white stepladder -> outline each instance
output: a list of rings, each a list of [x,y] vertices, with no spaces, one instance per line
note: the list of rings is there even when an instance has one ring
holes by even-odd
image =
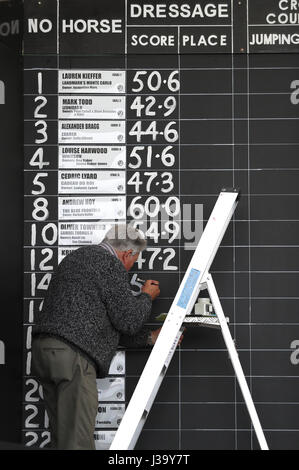
[[[130,450],[134,448],[171,360],[183,330],[182,326],[186,316],[190,315],[200,290],[207,289],[222,332],[225,343],[255,431],[261,450],[269,450],[238,356],[212,277],[208,272],[237,205],[240,193],[236,188],[228,189],[224,188],[220,193],[206,226],[166,318],[157,340],[153,348],[111,445],[109,450]]]

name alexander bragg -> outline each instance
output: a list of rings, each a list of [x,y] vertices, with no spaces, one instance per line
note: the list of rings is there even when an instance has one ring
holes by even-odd
[[[100,124],[95,122],[87,123],[89,122],[81,123],[66,123],[62,122],[61,125],[61,129],[100,129]]]

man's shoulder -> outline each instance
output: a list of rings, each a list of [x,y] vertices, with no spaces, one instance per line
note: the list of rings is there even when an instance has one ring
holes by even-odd
[[[82,246],[72,251],[68,254],[68,257],[77,258],[87,256],[104,256],[104,258],[107,254],[107,252],[98,245],[85,245],[87,246]]]
[[[99,245],[89,245],[78,248],[68,255],[70,261],[75,260],[79,262],[85,263],[94,267],[101,267],[102,269],[117,270],[125,270],[122,264],[118,258],[109,252]]]

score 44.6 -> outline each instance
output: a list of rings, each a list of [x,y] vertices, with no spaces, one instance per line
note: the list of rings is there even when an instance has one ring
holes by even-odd
[[[173,143],[177,141],[179,137],[178,130],[172,127],[178,123],[175,121],[171,121],[166,124],[165,125],[165,121],[159,121],[159,125],[157,121],[153,121],[149,124],[145,121],[136,121],[133,125],[129,132],[129,135],[135,138],[138,143],[141,142],[143,136],[149,136],[153,142],[157,141],[158,136],[162,136],[166,142]]]

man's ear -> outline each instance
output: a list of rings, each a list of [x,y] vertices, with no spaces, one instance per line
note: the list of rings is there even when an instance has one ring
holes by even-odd
[[[134,250],[131,249],[124,252],[124,257],[128,259],[128,258],[132,256],[132,251]]]
[[[123,261],[121,262],[125,261],[126,257],[126,252],[124,251],[117,251],[117,255],[120,261]]]

